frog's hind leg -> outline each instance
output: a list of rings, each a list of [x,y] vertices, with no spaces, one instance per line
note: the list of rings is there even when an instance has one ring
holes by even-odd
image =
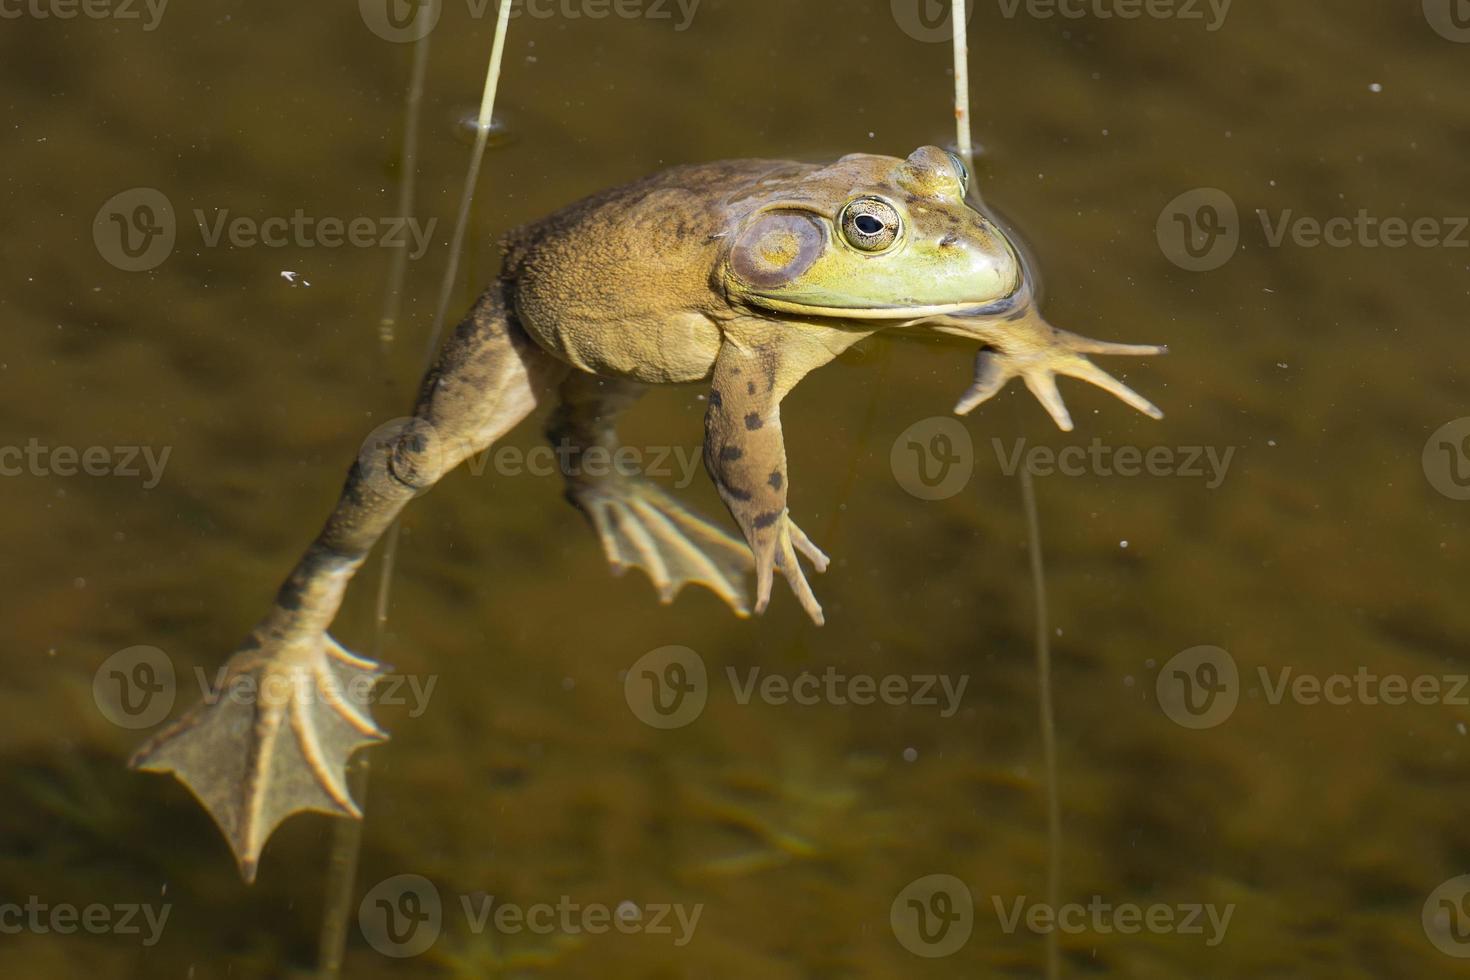
[[[508,318],[498,289],[484,295],[444,347],[423,385],[414,418],[364,445],[329,520],[279,590],[274,606],[225,666],[218,689],[139,749],[131,761],[133,768],[172,772],[193,792],[223,830],[247,882],[253,880],[260,852],[278,823],[305,809],[352,817],[361,816],[345,785],[345,764],[357,747],[387,738],[370,717],[369,694],[382,665],[350,653],[327,634],[351,578],[403,507],[471,454],[479,452],[522,420],[555,386],[568,369],[535,346]]]
[[[616,574],[635,566],[647,572],[664,603],[671,602],[684,585],[694,583],[711,589],[742,618],[750,613],[743,580],[754,565],[747,545],[704,518],[688,510],[646,478],[616,465],[621,447],[615,429],[616,418],[644,393],[645,385],[573,371],[560,387],[560,403],[549,421],[547,434],[555,449],[566,480],[566,498],[588,518]]]

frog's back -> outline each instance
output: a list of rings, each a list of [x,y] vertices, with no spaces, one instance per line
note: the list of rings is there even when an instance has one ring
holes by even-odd
[[[724,238],[732,223],[750,208],[764,180],[815,168],[787,161],[739,160],[676,167],[583,199],[507,235],[503,276],[511,283],[517,317],[529,334],[551,353],[584,370],[656,383],[696,381],[708,376],[719,346],[719,320],[731,314],[715,274]]]

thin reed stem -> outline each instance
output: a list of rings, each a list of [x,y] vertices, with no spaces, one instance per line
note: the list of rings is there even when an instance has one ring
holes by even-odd
[[[1051,674],[1050,632],[1037,501],[1031,474],[1022,466],[1020,476],[1021,492],[1027,525],[1029,554],[1036,613],[1035,653],[1047,816],[1048,856],[1046,892],[1048,905],[1053,909],[1059,908],[1061,860],[1061,832],[1056,735]],[[956,148],[972,175],[970,190],[971,203],[978,206],[980,199],[974,165],[969,103],[967,17],[966,0],[953,0]],[[1046,974],[1048,980],[1060,978],[1060,953],[1057,932],[1053,929],[1045,936]]]
[[[1021,467],[1020,480],[1028,534],[1028,549],[1035,602],[1036,656],[1039,711],[1044,766],[1049,854],[1046,891],[1048,907],[1059,908],[1061,857],[1060,853],[1061,827],[1057,768],[1058,769],[1052,685],[1050,632],[1037,502],[1032,477],[1027,467]],[[1056,931],[1052,930],[1046,936],[1047,980],[1056,980],[1060,975],[1059,948]]]
[[[443,280],[425,356],[425,368],[431,365],[439,345],[458,270],[459,261],[481,165],[491,128],[494,105],[498,88],[509,19],[514,3],[500,3],[495,34],[478,116],[476,136],[451,243],[449,260]]]
[[[953,0],[952,22],[953,26],[955,96],[955,111],[957,135],[957,151],[973,175],[973,150],[971,130],[968,67],[967,16],[966,0]]]
[[[401,157],[401,172],[396,215],[409,219],[414,206],[417,168],[419,120],[427,66],[431,31],[424,31],[415,43],[409,85],[405,101],[405,124]],[[379,322],[379,337],[384,365],[391,363],[390,353],[396,336],[397,325],[401,312],[402,289],[406,276],[409,244],[405,242],[392,252],[382,315]],[[419,9],[419,16],[425,16],[430,5],[424,4]],[[385,378],[391,375],[384,367]]]

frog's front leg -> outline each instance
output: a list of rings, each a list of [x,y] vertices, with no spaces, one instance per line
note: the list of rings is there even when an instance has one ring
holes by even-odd
[[[1029,301],[1009,315],[990,317],[947,315],[929,321],[939,332],[983,341],[987,345],[977,352],[973,382],[955,406],[955,413],[963,416],[998,393],[1010,379],[1018,376],[1062,431],[1071,431],[1074,425],[1056,384],[1056,376],[1071,376],[1103,389],[1151,418],[1162,419],[1163,412],[1147,399],[1091,362],[1087,354],[1149,356],[1167,353],[1167,347],[1098,341],[1050,325]]]
[[[696,583],[712,589],[741,617],[749,613],[744,581],[752,562],[744,544],[704,518],[688,510],[645,477],[623,468],[615,420],[647,389],[644,384],[573,371],[559,389],[560,402],[549,420],[547,431],[566,479],[566,496],[590,521],[616,574],[631,566],[642,568],[652,580],[663,602],[670,603],[685,584]]]
[[[706,415],[704,455],[706,466],[724,502],[742,530],[754,556],[757,576],[756,613],[763,613],[769,602],[775,568],[783,572],[804,609],[818,626],[824,622],[823,613],[797,560],[798,551],[808,558],[819,573],[825,570],[830,560],[789,517],[787,506],[789,483],[780,412],[781,400],[806,373],[826,363],[862,335],[820,331],[779,330],[764,324],[744,324],[727,332],[715,363]]]
[[[386,738],[370,717],[367,695],[383,666],[348,651],[327,634],[351,578],[404,506],[470,455],[483,449],[529,414],[568,370],[538,348],[508,318],[498,288],[485,295],[445,346],[425,381],[412,423],[362,451],[328,521],[279,590],[273,607],[225,666],[219,689],[135,752],[133,768],[172,772],[194,793],[224,832],[247,882],[253,880],[260,852],[276,826],[294,812],[310,809],[353,818],[361,814],[346,788],[344,767],[355,748]]]

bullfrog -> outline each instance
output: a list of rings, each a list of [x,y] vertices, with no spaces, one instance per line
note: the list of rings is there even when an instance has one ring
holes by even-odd
[[[823,572],[830,560],[795,520],[788,505],[792,479],[783,442],[782,402],[802,378],[876,332],[940,332],[978,343],[974,380],[954,409],[967,414],[1019,376],[1064,431],[1073,426],[1055,383],[1059,375],[1089,381],[1155,418],[1159,409],[1089,361],[1089,354],[1151,355],[1164,348],[1090,340],[1048,325],[1036,309],[1030,275],[1016,245],[996,221],[969,203],[970,173],[956,154],[928,145],[903,158],[856,153],[825,164],[750,159],[680,166],[580,201],[506,236],[502,271],[445,343],[422,383],[412,418],[360,452],[328,521],[280,588],[269,611],[225,665],[223,684],[251,695],[207,698],[140,748],[130,763],[138,769],[172,772],[196,795],[224,831],[246,881],[253,881],[264,843],[283,819],[302,809],[358,818],[346,781],[347,759],[358,747],[387,738],[371,718],[366,692],[385,667],[345,648],[327,633],[350,581],[404,506],[468,458],[485,450],[542,406],[550,407],[547,434],[560,448],[568,500],[586,516],[614,569],[641,568],[667,603],[688,583],[710,588],[740,616],[766,611],[778,572],[815,625],[825,617],[801,563]],[[617,418],[652,385],[707,383],[703,452],[705,467],[741,534],[735,537],[636,474],[577,466],[579,453],[617,449]],[[750,571],[756,580],[753,604],[745,588]]]

